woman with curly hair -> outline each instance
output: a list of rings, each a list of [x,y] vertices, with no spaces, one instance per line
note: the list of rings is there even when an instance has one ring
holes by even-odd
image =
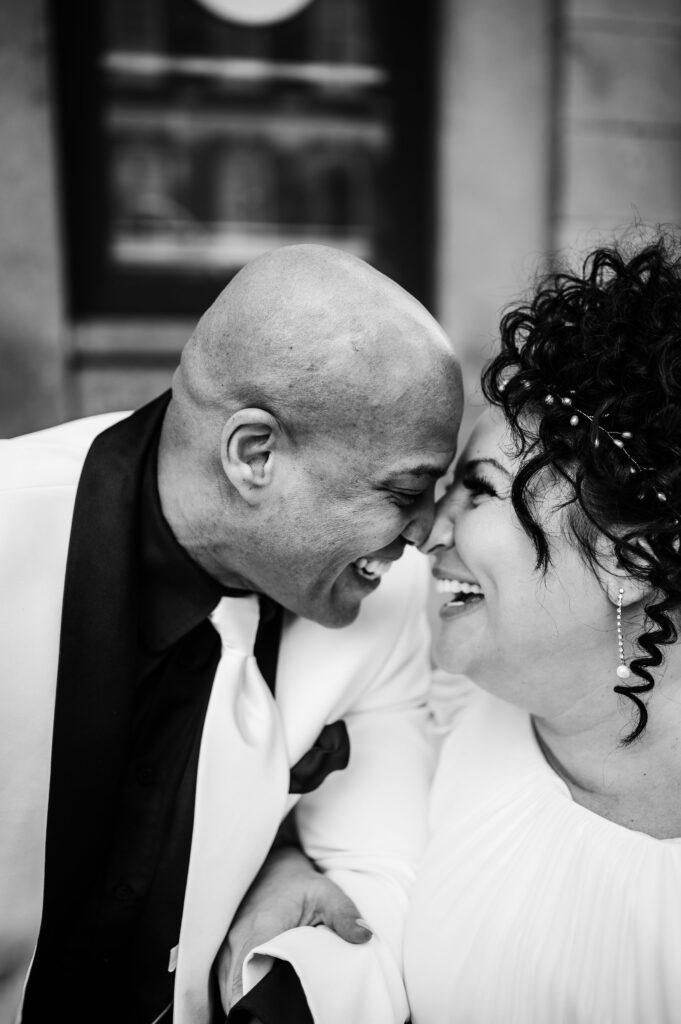
[[[663,237],[632,254],[602,247],[588,256],[581,274],[551,273],[539,283],[530,302],[511,309],[501,323],[502,348],[482,376],[488,405],[462,454],[425,549],[434,556],[434,574],[445,596],[437,652],[440,666],[469,678],[454,687],[451,726],[443,742],[431,803],[432,838],[415,888],[406,945],[406,971],[414,1024],[657,1024],[681,1021],[681,649],[677,642],[681,590],[681,257]]]

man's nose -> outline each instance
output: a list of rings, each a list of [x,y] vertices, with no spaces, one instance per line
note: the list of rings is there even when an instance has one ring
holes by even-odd
[[[435,515],[434,488],[422,495],[414,507],[413,515],[401,535],[406,542],[420,548],[428,536],[433,526]]]

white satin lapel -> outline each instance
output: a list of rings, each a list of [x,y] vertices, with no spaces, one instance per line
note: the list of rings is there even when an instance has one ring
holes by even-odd
[[[324,725],[340,718],[351,703],[356,681],[358,658],[354,625],[343,629],[328,629],[306,619],[292,618],[286,621],[282,636],[277,673],[276,694],[291,764],[295,764],[313,745]]]
[[[276,692],[290,758],[292,765],[310,749],[324,725],[341,719],[370,686],[391,652],[395,632],[391,625],[396,615],[403,617],[405,612],[405,588],[423,584],[423,596],[425,601],[428,562],[417,552],[406,551],[404,556],[390,571],[378,590],[363,601],[356,621],[341,629],[327,628],[309,620],[286,615],[278,662]]]
[[[192,844],[182,920],[175,987],[174,1024],[207,1024],[210,1017],[209,980],[211,966],[237,907],[258,870],[272,842],[285,809],[289,773],[285,742],[277,708],[251,654],[244,654],[238,634],[233,648],[221,629],[223,652],[214,682],[204,724],[199,759]],[[217,611],[229,615],[238,632],[250,631],[248,642],[251,646],[257,620],[257,602],[253,619],[253,606],[248,598],[224,599]]]

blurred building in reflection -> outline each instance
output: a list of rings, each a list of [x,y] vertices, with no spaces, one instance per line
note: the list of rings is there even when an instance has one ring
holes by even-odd
[[[315,241],[347,248],[390,274],[432,308],[463,351],[471,390],[491,346],[500,309],[563,247],[584,248],[638,217],[647,222],[681,222],[681,14],[677,0],[462,0],[312,0],[297,14],[271,26],[247,27],[212,14],[197,0],[4,0],[0,17],[0,297],[0,434],[7,435],[83,414],[138,405],[167,387],[178,353],[199,314],[243,263],[265,249],[290,242]]]
[[[154,269],[180,289],[189,277],[200,278],[207,293],[262,249],[291,242],[314,241],[341,246],[366,259],[375,257],[379,190],[391,142],[390,75],[382,63],[371,5],[359,0],[318,0],[288,24],[252,29],[217,21],[194,3],[145,0],[141,3],[114,3],[107,5],[98,83],[105,134],[105,179],[110,196],[109,259],[114,275],[116,267],[142,275]],[[189,313],[197,304],[193,296],[185,301]]]

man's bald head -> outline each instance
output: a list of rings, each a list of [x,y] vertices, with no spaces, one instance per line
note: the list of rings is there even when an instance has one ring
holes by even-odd
[[[312,435],[361,426],[381,409],[403,400],[419,379],[436,381],[442,373],[455,377],[457,370],[449,344],[438,324],[417,301],[394,282],[358,258],[327,246],[299,245],[280,248],[256,258],[235,276],[200,320],[183,353],[172,391],[182,419],[190,429],[200,429],[212,414],[225,415],[245,406],[267,408],[298,441]]]
[[[302,245],[283,248],[259,257],[238,273],[200,321],[181,358],[159,446],[159,488],[164,512],[178,540],[198,563],[223,583],[269,594],[289,610],[333,627],[354,619],[362,599],[378,585],[382,571],[402,553],[405,543],[421,544],[432,525],[434,483],[453,457],[461,411],[461,379],[456,360],[438,324],[412,296],[363,261],[329,247]]]

